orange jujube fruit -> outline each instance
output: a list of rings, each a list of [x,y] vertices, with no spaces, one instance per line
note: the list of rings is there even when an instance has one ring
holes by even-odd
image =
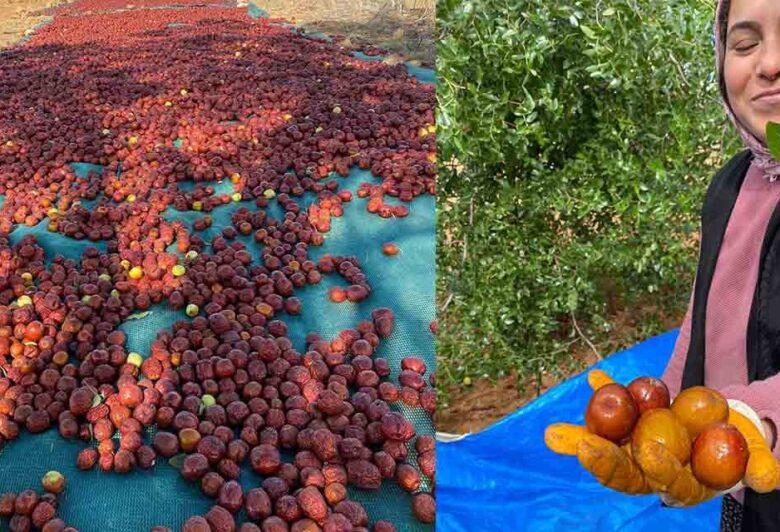
[[[691,446],[691,439],[683,424],[670,409],[660,408],[646,411],[640,417],[632,434],[632,449],[634,456],[638,456],[643,443],[653,441],[663,445],[683,465],[687,464],[690,458]]]
[[[686,428],[691,439],[695,439],[704,428],[711,423],[727,421],[729,412],[728,402],[721,394],[714,390],[703,386],[695,386],[681,391],[673,401],[670,408]]]

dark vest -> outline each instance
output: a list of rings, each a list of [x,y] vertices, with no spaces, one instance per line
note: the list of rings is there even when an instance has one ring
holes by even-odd
[[[694,293],[690,343],[682,381],[682,389],[704,384],[705,336],[705,325],[707,298],[723,237],[740,189],[752,159],[750,151],[744,151],[733,158],[716,174],[707,192],[701,214],[701,246]],[[766,379],[780,371],[780,202],[772,214],[762,244],[758,278],[748,322],[746,345],[748,376],[749,382]],[[759,494],[749,489],[745,493],[742,531],[780,531],[780,491],[776,490],[768,494]]]

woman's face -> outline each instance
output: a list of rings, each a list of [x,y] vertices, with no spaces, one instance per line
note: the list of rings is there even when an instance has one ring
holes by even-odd
[[[730,104],[739,121],[744,125],[758,138],[765,142],[765,127],[769,121],[780,123],[780,0],[732,0],[728,16],[728,30],[726,39],[724,65],[724,79]]]

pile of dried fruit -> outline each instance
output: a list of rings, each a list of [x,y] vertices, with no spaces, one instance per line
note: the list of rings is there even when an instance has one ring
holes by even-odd
[[[411,510],[424,523],[434,520],[434,498],[420,487],[434,485],[434,442],[430,436],[416,436],[413,424],[390,405],[435,411],[434,381],[421,358],[405,358],[395,385],[389,362],[375,355],[380,341],[391,334],[395,318],[390,308],[375,309],[368,319],[328,340],[310,333],[304,353],[293,349],[283,317],[303,311],[296,290],[336,272],[350,284],[334,300],[358,302],[370,298],[371,284],[355,258],[326,255],[316,262],[309,258],[310,246],[322,246],[330,221],[352,197],[330,173],[345,175],[353,165],[372,170],[382,184],[362,186],[357,197],[370,196],[366,210],[384,216],[407,216],[407,206],[387,204],[386,195],[405,202],[435,190],[434,92],[397,67],[358,61],[331,44],[309,40],[267,20],[253,21],[240,9],[142,10],[130,18],[122,13],[83,14],[94,2],[80,1],[24,45],[1,54],[0,77],[0,192],[5,193],[0,219],[0,444],[57,426],[62,436],[90,443],[76,458],[78,467],[123,473],[153,467],[159,457],[178,459],[181,474],[218,503],[204,518],[191,518],[184,530],[233,530],[239,509],[264,530],[354,530],[370,524],[363,506],[347,498],[347,485],[376,490],[388,478],[414,494]],[[185,311],[187,318],[158,333],[149,353],[131,353],[120,325],[132,315],[159,302]],[[28,234],[12,246],[7,237],[20,223],[31,227],[45,220],[48,230],[73,238],[105,242],[106,251],[87,246],[79,260],[47,256],[37,240]],[[219,235],[206,240],[176,219],[176,211],[206,211],[246,200]],[[243,465],[267,478],[245,494],[238,480]],[[76,160],[104,167],[80,179],[68,164]],[[236,192],[216,195],[213,183],[228,178]],[[307,211],[294,200],[309,191],[318,197]],[[285,215],[274,219],[264,210],[275,198]],[[248,246],[259,246],[261,261],[253,261]],[[379,521],[373,530],[394,530],[393,524]],[[193,229],[206,229],[212,222],[204,218]],[[293,462],[283,461],[282,450],[293,453]],[[158,429],[152,440],[146,434],[148,426]],[[194,191],[178,186],[195,181]],[[248,245],[237,237],[253,236]]]

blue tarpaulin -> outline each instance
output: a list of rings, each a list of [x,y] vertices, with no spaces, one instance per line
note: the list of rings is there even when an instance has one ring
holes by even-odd
[[[546,426],[555,422],[584,423],[584,409],[592,393],[584,372],[551,389],[534,401],[485,430],[453,442],[439,443],[437,449],[437,531],[453,532],[481,530],[586,531],[697,531],[719,530],[721,498],[717,498],[692,508],[680,509],[662,507],[658,495],[629,496],[604,488],[579,463],[576,457],[556,455],[545,446],[543,436]],[[625,384],[641,375],[660,377],[669,359],[679,331],[675,330],[653,338],[605,359],[594,366],[603,369],[619,382]]]

